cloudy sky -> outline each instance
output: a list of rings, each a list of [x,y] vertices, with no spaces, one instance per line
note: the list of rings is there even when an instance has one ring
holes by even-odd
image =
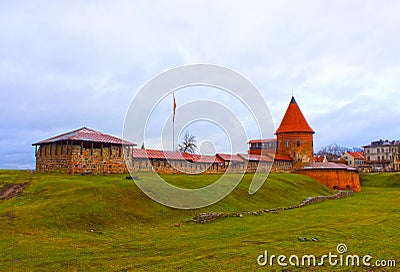
[[[34,168],[34,153],[32,143],[66,131],[86,126],[121,137],[125,114],[135,94],[145,83],[158,74],[176,66],[197,63],[210,63],[228,67],[246,76],[262,92],[277,127],[289,103],[293,89],[297,101],[312,128],[316,131],[314,139],[316,152],[323,145],[334,143],[350,147],[363,145],[377,139],[399,139],[400,99],[400,28],[400,1],[345,1],[97,1],[1,1],[0,16],[0,96],[1,109],[0,144],[0,168]],[[217,151],[225,150],[218,130],[202,128],[198,132],[194,126],[193,131],[202,141],[205,136],[221,139]],[[201,93],[193,91],[191,95],[176,92],[178,108],[183,101],[201,99]],[[170,114],[169,106],[159,108],[159,113],[166,111]],[[252,124],[244,121],[244,127]]]

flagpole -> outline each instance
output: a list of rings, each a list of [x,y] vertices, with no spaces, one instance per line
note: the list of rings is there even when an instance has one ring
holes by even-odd
[[[174,146],[175,148],[175,144],[174,129],[174,123],[175,115],[176,105],[174,93],[173,91],[173,117],[172,122],[173,120],[172,125],[173,134],[172,145],[172,151],[175,151]]]

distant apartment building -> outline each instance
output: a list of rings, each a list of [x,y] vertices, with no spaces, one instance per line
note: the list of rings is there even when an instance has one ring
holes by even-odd
[[[370,144],[363,146],[365,159],[365,164],[369,165],[372,171],[400,171],[400,141],[396,140],[391,141],[385,140],[380,140],[378,141],[372,141]]]

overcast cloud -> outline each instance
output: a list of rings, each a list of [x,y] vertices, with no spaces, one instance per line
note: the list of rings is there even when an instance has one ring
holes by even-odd
[[[175,66],[200,62],[222,65],[238,71],[254,83],[266,99],[277,128],[290,100],[292,88],[297,101],[309,123],[315,131],[315,151],[326,144],[335,143],[350,147],[363,145],[377,139],[399,139],[400,99],[399,93],[400,79],[400,30],[400,1],[345,1],[117,1],[1,1],[0,16],[0,112],[1,116],[0,137],[0,168],[34,168],[34,155],[32,143],[66,131],[86,126],[121,137],[124,117],[130,102],[141,86],[158,74]],[[216,151],[223,151],[225,147],[218,141]],[[160,111],[170,114],[168,107],[160,107]],[[214,134],[216,140],[225,138]],[[177,93],[178,108],[181,99]],[[181,101],[188,99],[182,95]]]

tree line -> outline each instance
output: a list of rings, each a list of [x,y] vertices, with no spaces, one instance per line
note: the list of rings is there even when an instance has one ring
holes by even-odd
[[[339,158],[341,157],[343,153],[348,152],[362,152],[362,148],[360,147],[354,147],[352,148],[341,146],[337,144],[329,144],[327,145],[322,147],[317,153],[317,155],[323,156],[327,156],[326,157],[328,161]]]

